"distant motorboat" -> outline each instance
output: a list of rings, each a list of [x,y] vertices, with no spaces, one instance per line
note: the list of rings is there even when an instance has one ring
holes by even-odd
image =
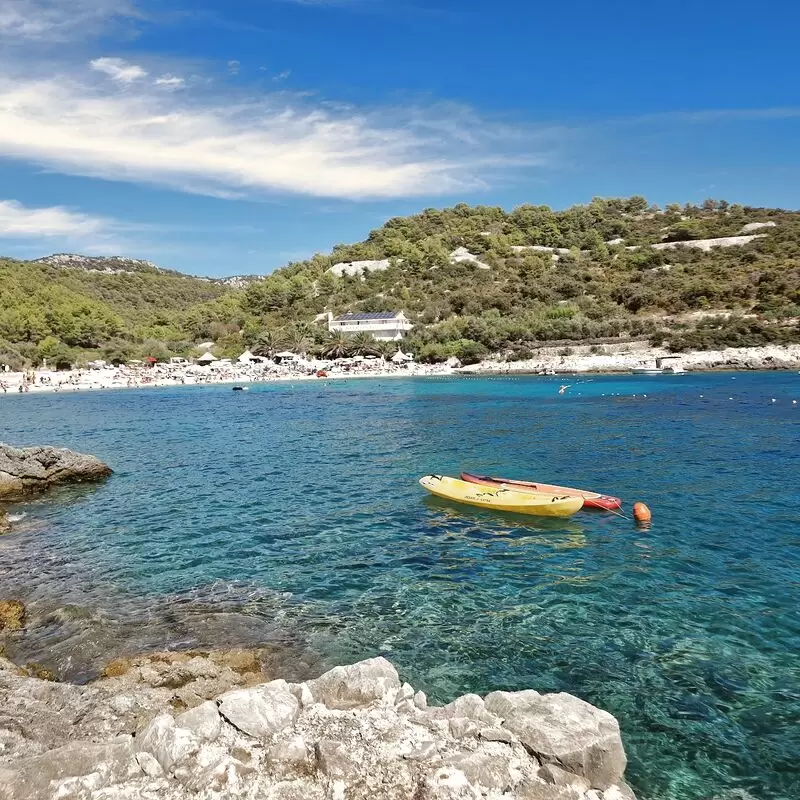
[[[632,368],[631,373],[638,375],[669,375],[683,374],[687,371],[683,367],[679,356],[663,356],[655,359],[655,367],[647,366],[643,361],[641,366]]]
[[[232,389],[234,391],[247,391],[249,387],[239,386],[233,386]]]

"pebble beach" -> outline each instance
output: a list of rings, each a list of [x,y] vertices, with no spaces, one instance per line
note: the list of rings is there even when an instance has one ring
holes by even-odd
[[[381,359],[342,359],[324,362],[301,359],[286,362],[242,363],[221,361],[209,367],[192,364],[156,364],[151,367],[123,365],[98,369],[75,369],[57,372],[45,369],[0,373],[0,396],[21,393],[61,392],[196,385],[246,385],[282,381],[312,381],[357,378],[438,377],[459,374],[540,374],[625,373],[643,367],[654,367],[658,358],[675,355],[642,342],[599,345],[577,345],[573,347],[542,347],[529,360],[505,361],[499,355],[472,365],[463,366],[453,361],[444,364],[394,363]],[[737,348],[680,353],[679,367],[687,371],[728,370],[800,370],[800,345]]]

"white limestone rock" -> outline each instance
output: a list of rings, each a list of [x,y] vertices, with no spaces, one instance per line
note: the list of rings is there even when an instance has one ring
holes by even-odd
[[[282,731],[293,724],[300,712],[300,704],[286,682],[281,679],[252,688],[233,690],[226,693],[219,698],[219,711],[225,719],[238,729],[255,738],[264,738]]]
[[[277,681],[248,689],[227,690],[210,703],[197,696],[197,706],[174,717],[169,704],[183,690],[144,683],[136,667],[117,678],[106,678],[86,686],[49,683],[21,675],[11,663],[0,658],[0,695],[4,700],[0,730],[0,800],[212,800],[225,797],[269,800],[583,800],[592,790],[595,800],[636,800],[617,773],[625,765],[613,718],[568,695],[541,695],[536,692],[494,693],[484,699],[470,694],[441,708],[428,708],[424,695],[401,683],[394,668],[382,658],[334,670],[307,685]],[[203,675],[214,671],[198,660],[187,670]],[[121,730],[139,731],[135,737],[114,737]],[[163,681],[164,670],[155,669],[157,682]],[[183,657],[174,663],[188,664],[195,657]]]
[[[586,778],[592,787],[602,790],[619,783],[626,767],[626,759],[617,721],[612,715],[566,693],[539,695],[529,692],[514,693],[495,693],[487,697],[487,707],[504,711],[504,726],[517,736],[527,749],[546,763],[554,763],[575,774]]]
[[[150,777],[158,777],[163,776],[164,772],[160,764],[157,760],[151,753],[145,751],[136,752],[136,760],[143,772]]]
[[[176,726],[175,721],[169,714],[161,714],[154,719],[135,740],[137,750],[149,753],[157,760],[164,772],[168,773],[174,768],[198,752],[200,748],[200,740],[190,731]]]
[[[315,680],[309,681],[307,685],[316,701],[331,709],[351,709],[365,706],[384,699],[391,692],[395,693],[400,687],[399,675],[393,665],[382,657],[365,660],[353,665],[336,667]]]
[[[479,729],[478,724],[473,720],[466,717],[451,717],[449,720],[449,726],[450,734],[456,739],[460,739],[477,736]]]
[[[266,758],[267,762],[276,776],[282,779],[312,774],[316,765],[316,755],[313,749],[309,747],[304,738],[297,733],[287,738],[281,740],[275,744],[267,751]]]
[[[554,764],[545,764],[538,770],[538,776],[547,783],[557,786],[570,787],[581,793],[587,792],[591,787],[590,783],[586,778],[567,771]]]
[[[472,752],[458,755],[450,759],[448,763],[464,773],[471,784],[497,790],[504,793],[510,791],[522,778],[522,774],[513,768],[509,757],[503,758],[493,754],[482,752]]]
[[[487,710],[502,719],[506,718],[517,712],[522,705],[534,702],[540,698],[541,694],[534,690],[523,690],[516,692],[509,692],[499,691],[493,692],[486,696],[484,703]]]
[[[76,779],[89,778],[88,784],[98,789],[123,781],[140,770],[135,762],[130,736],[110,743],[71,742],[60,747],[30,758],[18,760],[7,768],[0,768],[0,799],[5,800],[50,800],[58,791],[57,787],[66,782],[76,787],[80,785]]]
[[[502,742],[508,744],[514,744],[519,743],[519,740],[511,731],[501,726],[499,727],[490,727],[484,728],[479,731],[479,737],[485,741],[498,742]]]
[[[202,740],[212,742],[219,737],[221,730],[221,719],[216,704],[212,701],[206,701],[200,705],[181,714],[174,720],[177,726],[189,730]]]

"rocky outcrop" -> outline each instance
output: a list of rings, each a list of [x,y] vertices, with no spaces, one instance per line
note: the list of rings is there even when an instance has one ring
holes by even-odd
[[[491,266],[482,261],[468,250],[463,247],[458,247],[449,256],[451,263],[469,263],[479,269],[486,270],[490,270]]]
[[[339,277],[346,275],[351,276],[363,276],[366,272],[384,271],[388,269],[391,263],[389,259],[383,259],[379,260],[366,260],[347,262],[342,262],[335,264],[328,269],[328,272]]]
[[[76,453],[67,449],[43,446],[24,448],[17,448],[0,443],[0,500],[7,501],[19,500],[30,494],[46,490],[59,484],[101,481],[112,474],[111,468],[94,456]]]
[[[465,696],[443,707],[428,707],[424,694],[403,683],[392,665],[382,657],[331,670],[315,680],[299,684],[278,680],[247,686],[246,677],[207,655],[153,662],[164,667],[142,683],[145,660],[109,671],[118,674],[84,686],[39,681],[0,658],[0,799],[5,800],[117,800],[143,798],[166,800],[225,797],[279,800],[627,800],[634,796],[623,780],[625,756],[614,717],[567,694],[542,695],[533,691]],[[179,682],[176,669],[193,676],[191,693],[166,685]],[[228,683],[231,687],[210,699],[201,696]]]

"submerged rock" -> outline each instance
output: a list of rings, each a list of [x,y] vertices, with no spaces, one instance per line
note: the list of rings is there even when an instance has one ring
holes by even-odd
[[[622,780],[625,758],[614,717],[568,695],[540,695],[535,692],[493,693],[485,699],[471,694],[439,708],[415,701],[414,687],[401,683],[394,667],[382,657],[335,669],[308,683],[290,684],[282,680],[246,687],[241,684],[254,673],[238,674],[231,666],[254,666],[242,652],[230,661],[213,654],[161,654],[160,659],[117,662],[106,677],[84,686],[39,681],[0,657],[0,794],[1,800],[118,800],[140,798],[187,800],[194,797],[265,798],[272,800],[610,800],[631,800],[633,794]],[[174,711],[189,686],[171,687],[164,674],[175,667],[193,675],[195,684],[219,687],[222,673],[239,685],[203,702],[192,689],[193,708]]]
[[[0,443],[0,499],[13,501],[60,484],[101,481],[112,474],[111,468],[94,456],[74,452],[67,449],[44,446],[17,448]]]

